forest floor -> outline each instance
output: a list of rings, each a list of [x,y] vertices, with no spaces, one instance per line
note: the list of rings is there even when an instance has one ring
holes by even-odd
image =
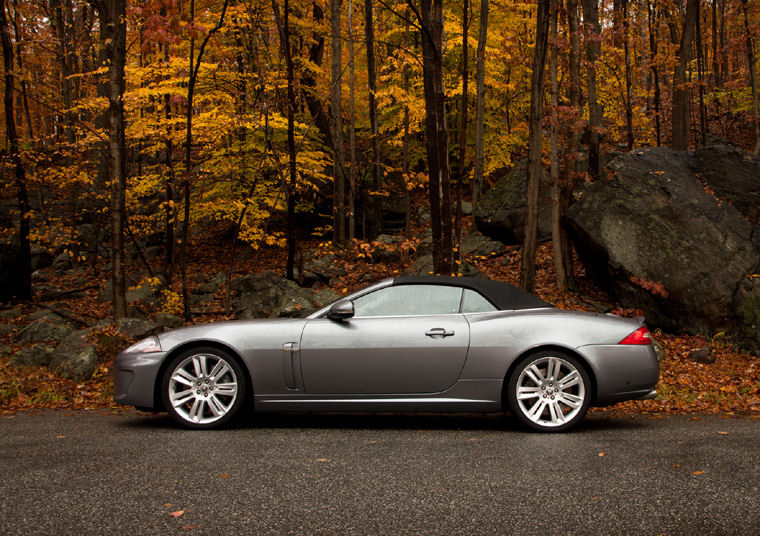
[[[646,414],[675,413],[707,413],[760,415],[760,357],[739,352],[718,337],[712,340],[697,336],[665,333],[655,329],[652,336],[663,345],[665,352],[657,398],[653,400],[627,402],[591,411]],[[101,365],[91,379],[81,382],[67,380],[43,367],[18,368],[9,366],[9,356],[0,359],[0,413],[8,415],[17,411],[44,408],[70,408],[89,409],[113,407],[112,358]],[[415,226],[410,239],[400,245],[402,261],[389,264],[372,263],[368,253],[376,244],[355,241],[343,250],[336,250],[329,244],[315,240],[300,243],[302,250],[336,254],[338,263],[345,265],[346,275],[334,281],[333,290],[346,294],[377,280],[400,274],[410,262],[408,253],[420,242],[425,231],[423,226]],[[588,279],[581,264],[576,262],[575,271],[578,287],[576,292],[559,289],[556,285],[550,242],[539,246],[535,294],[560,308],[596,311],[610,311],[623,316],[635,316],[642,312],[623,309]],[[227,268],[229,244],[218,240],[213,231],[196,233],[197,249],[205,254],[192,259],[188,269],[190,284],[199,286]],[[46,303],[90,318],[103,319],[110,315],[110,304],[95,301],[108,277],[97,267],[82,267],[92,285],[85,290],[86,297]],[[520,246],[505,246],[500,252],[462,259],[491,278],[518,285],[520,256]],[[266,247],[236,262],[235,274],[248,274],[268,270],[285,274],[286,255],[283,248]],[[195,317],[194,324],[225,319],[223,288],[207,306],[213,313]],[[67,272],[56,274],[50,271],[46,283],[62,289],[76,288],[73,284],[74,276]],[[696,363],[689,353],[709,345],[716,360],[710,364]],[[5,322],[24,325],[27,316],[40,308],[32,303],[23,305],[23,315]],[[15,351],[18,347],[10,333],[0,338],[0,343]],[[179,275],[173,278],[172,290],[179,291]],[[141,271],[136,260],[132,272]]]

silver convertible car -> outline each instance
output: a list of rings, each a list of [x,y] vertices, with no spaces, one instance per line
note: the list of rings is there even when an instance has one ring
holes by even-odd
[[[563,431],[582,419],[590,405],[605,405],[623,400],[653,398],[659,374],[658,361],[643,319],[626,319],[611,315],[561,310],[504,282],[460,277],[406,276],[381,281],[300,319],[271,319],[223,322],[182,328],[144,339],[122,352],[115,360],[116,402],[152,411],[165,410],[178,422],[190,428],[210,428],[223,425],[249,407],[257,411],[311,411],[490,412],[509,411],[527,426],[538,431]]]

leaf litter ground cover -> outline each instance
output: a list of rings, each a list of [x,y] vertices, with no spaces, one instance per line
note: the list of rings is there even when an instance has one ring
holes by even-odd
[[[633,414],[683,413],[760,414],[760,357],[739,352],[719,340],[709,341],[697,336],[666,334],[655,329],[653,336],[665,349],[657,400],[631,401],[591,411]],[[112,401],[113,385],[111,368],[115,351],[110,360],[100,364],[92,378],[82,382],[65,379],[43,367],[15,367],[10,365],[10,355],[19,348],[11,333],[0,338],[0,344],[10,348],[10,352],[0,359],[0,412],[5,415],[26,409],[52,408],[89,409],[115,407]],[[335,250],[330,244],[314,241],[301,243],[302,250],[336,254],[336,262],[344,265],[346,275],[333,279],[333,290],[346,294],[377,280],[401,274],[412,261],[421,237],[393,245],[355,241],[343,250]],[[622,308],[589,282],[580,263],[574,267],[579,287],[578,292],[560,290],[555,285],[550,243],[540,245],[537,258],[536,295],[564,309],[609,311],[625,316],[633,316],[641,312]],[[519,276],[520,246],[504,246],[501,250],[461,259],[491,278],[517,284]],[[69,299],[65,296],[44,305],[63,309],[89,322],[107,318],[110,305],[95,302],[95,298],[105,283],[101,274],[99,284],[85,290],[85,297]],[[285,271],[285,252],[280,248],[263,248],[255,254],[237,262],[235,274],[249,274],[264,270]],[[218,253],[191,262],[187,272],[192,274],[191,287],[200,285],[225,269],[227,256],[225,247],[217,245]],[[196,315],[194,324],[226,319],[223,288],[202,308],[207,313]],[[371,252],[378,247],[399,249],[399,262],[373,263]],[[65,289],[77,287],[70,274],[58,275],[50,273],[46,277],[46,284]],[[695,363],[688,354],[709,344],[716,362],[709,364]],[[19,317],[4,321],[23,327],[27,316],[39,308],[31,304],[22,304]],[[179,277],[175,277],[170,290],[176,294],[180,292]],[[218,242],[200,234],[196,239],[212,245]],[[424,237],[424,228],[414,228],[413,236]],[[97,281],[98,270],[89,274],[91,281]],[[164,301],[160,307],[171,305],[171,301]],[[219,260],[215,266],[208,258]]]

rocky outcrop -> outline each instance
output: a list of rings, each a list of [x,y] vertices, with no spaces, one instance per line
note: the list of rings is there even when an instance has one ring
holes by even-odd
[[[756,225],[760,224],[760,157],[733,146],[718,145],[697,150],[694,154],[694,166],[699,176],[720,198],[729,202],[735,207],[750,221]]]
[[[97,367],[98,361],[98,355],[96,350],[88,339],[91,329],[82,329],[72,333],[60,342],[52,354],[49,364],[50,369],[56,371],[65,377],[79,381],[87,379],[92,376]]]
[[[26,326],[17,332],[15,339],[17,343],[21,344],[38,343],[54,343],[62,339],[74,331],[74,327],[70,321],[50,311],[40,311],[29,316],[31,322]]]
[[[119,320],[118,325],[118,330],[133,339],[138,340],[160,333],[163,329],[159,323],[146,320],[139,318],[124,318]]]
[[[514,166],[508,173],[496,181],[493,187],[484,193],[475,211],[475,220],[477,228],[480,232],[494,239],[507,244],[517,244],[522,243],[524,236],[527,189],[527,161],[522,161]],[[539,218],[538,235],[540,239],[550,238],[551,234],[551,200],[549,190],[549,178],[546,174],[542,174],[540,185]]]
[[[336,300],[340,297],[337,293],[328,289],[317,291],[310,289],[299,287],[297,283],[281,277],[273,272],[269,271],[242,277],[232,281],[231,288],[241,295],[233,301],[233,307],[238,318],[289,317],[302,317],[306,316],[315,310]]]
[[[304,271],[314,276],[321,281],[327,283],[334,278],[346,275],[345,268],[340,264],[336,263],[337,257],[333,254],[321,254],[317,252],[312,252],[306,255],[306,260],[304,264]]]
[[[14,354],[10,361],[10,365],[18,367],[41,366],[48,366],[52,358],[55,348],[49,344],[39,343],[21,349]]]
[[[611,178],[590,184],[566,213],[571,236],[587,271],[599,285],[614,295],[624,306],[643,309],[650,324],[671,331],[684,331],[712,336],[720,332],[728,332],[745,348],[755,351],[760,346],[760,232],[733,203],[719,195],[719,176],[707,163],[709,154],[722,155],[719,159],[736,159],[736,150],[725,151],[715,148],[698,153],[673,151],[664,147],[633,151],[616,159],[607,166]],[[744,173],[754,173],[754,163],[746,166]],[[740,184],[750,177],[739,180],[733,176],[730,184]],[[739,173],[737,165],[731,173]]]

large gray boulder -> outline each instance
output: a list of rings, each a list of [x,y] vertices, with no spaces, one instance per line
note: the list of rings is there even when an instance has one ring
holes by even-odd
[[[88,338],[91,332],[90,328],[74,331],[61,341],[55,349],[50,360],[49,367],[63,376],[72,379],[79,381],[89,378],[97,368],[98,358],[97,352]]]
[[[10,365],[18,367],[41,366],[48,366],[53,355],[54,347],[48,344],[42,343],[37,343],[19,350],[11,357]]]
[[[18,326],[11,324],[0,323],[0,337],[2,337],[11,333],[12,333],[18,329]]]
[[[723,145],[716,145],[697,150],[694,154],[694,165],[701,179],[722,199],[726,200],[734,206],[748,219],[756,225],[760,225],[760,157],[736,147]]]
[[[31,322],[25,327],[18,331],[15,337],[15,341],[20,344],[39,343],[53,343],[62,339],[75,330],[70,321],[50,311],[41,311],[30,315]]]
[[[163,326],[159,323],[139,318],[124,318],[119,320],[118,325],[119,331],[127,335],[133,339],[138,340],[157,334],[163,331]]]
[[[339,298],[338,294],[331,291],[316,291],[301,287],[296,283],[280,276],[270,271],[239,278],[231,282],[231,288],[241,294],[233,302],[233,307],[237,316],[244,319],[270,317],[304,317],[319,308]]]
[[[101,321],[93,326],[72,332],[58,343],[51,355],[48,365],[51,370],[55,371],[64,377],[78,381],[89,379],[97,369],[99,364],[110,359],[127,344],[127,340],[106,328],[110,325],[105,321]],[[125,319],[121,322],[129,321],[137,319]],[[123,331],[123,323],[118,326]]]
[[[475,211],[475,220],[478,231],[494,239],[507,244],[517,244],[522,243],[524,236],[527,189],[527,161],[520,161],[502,177],[498,179],[492,188],[484,192]],[[550,238],[551,234],[551,201],[549,189],[550,177],[542,172],[540,185],[539,218],[538,235],[540,239]]]
[[[703,172],[706,153],[678,152],[665,148],[652,148],[633,151],[616,159],[607,166],[611,177],[588,185],[578,201],[572,204],[566,214],[572,239],[588,272],[600,286],[612,293],[624,306],[643,309],[650,324],[671,331],[683,331],[711,336],[721,332],[728,332],[745,348],[756,351],[760,346],[760,283],[754,276],[760,272],[760,233],[733,204],[717,195],[718,187],[705,185]],[[720,178],[713,174],[711,182]]]

